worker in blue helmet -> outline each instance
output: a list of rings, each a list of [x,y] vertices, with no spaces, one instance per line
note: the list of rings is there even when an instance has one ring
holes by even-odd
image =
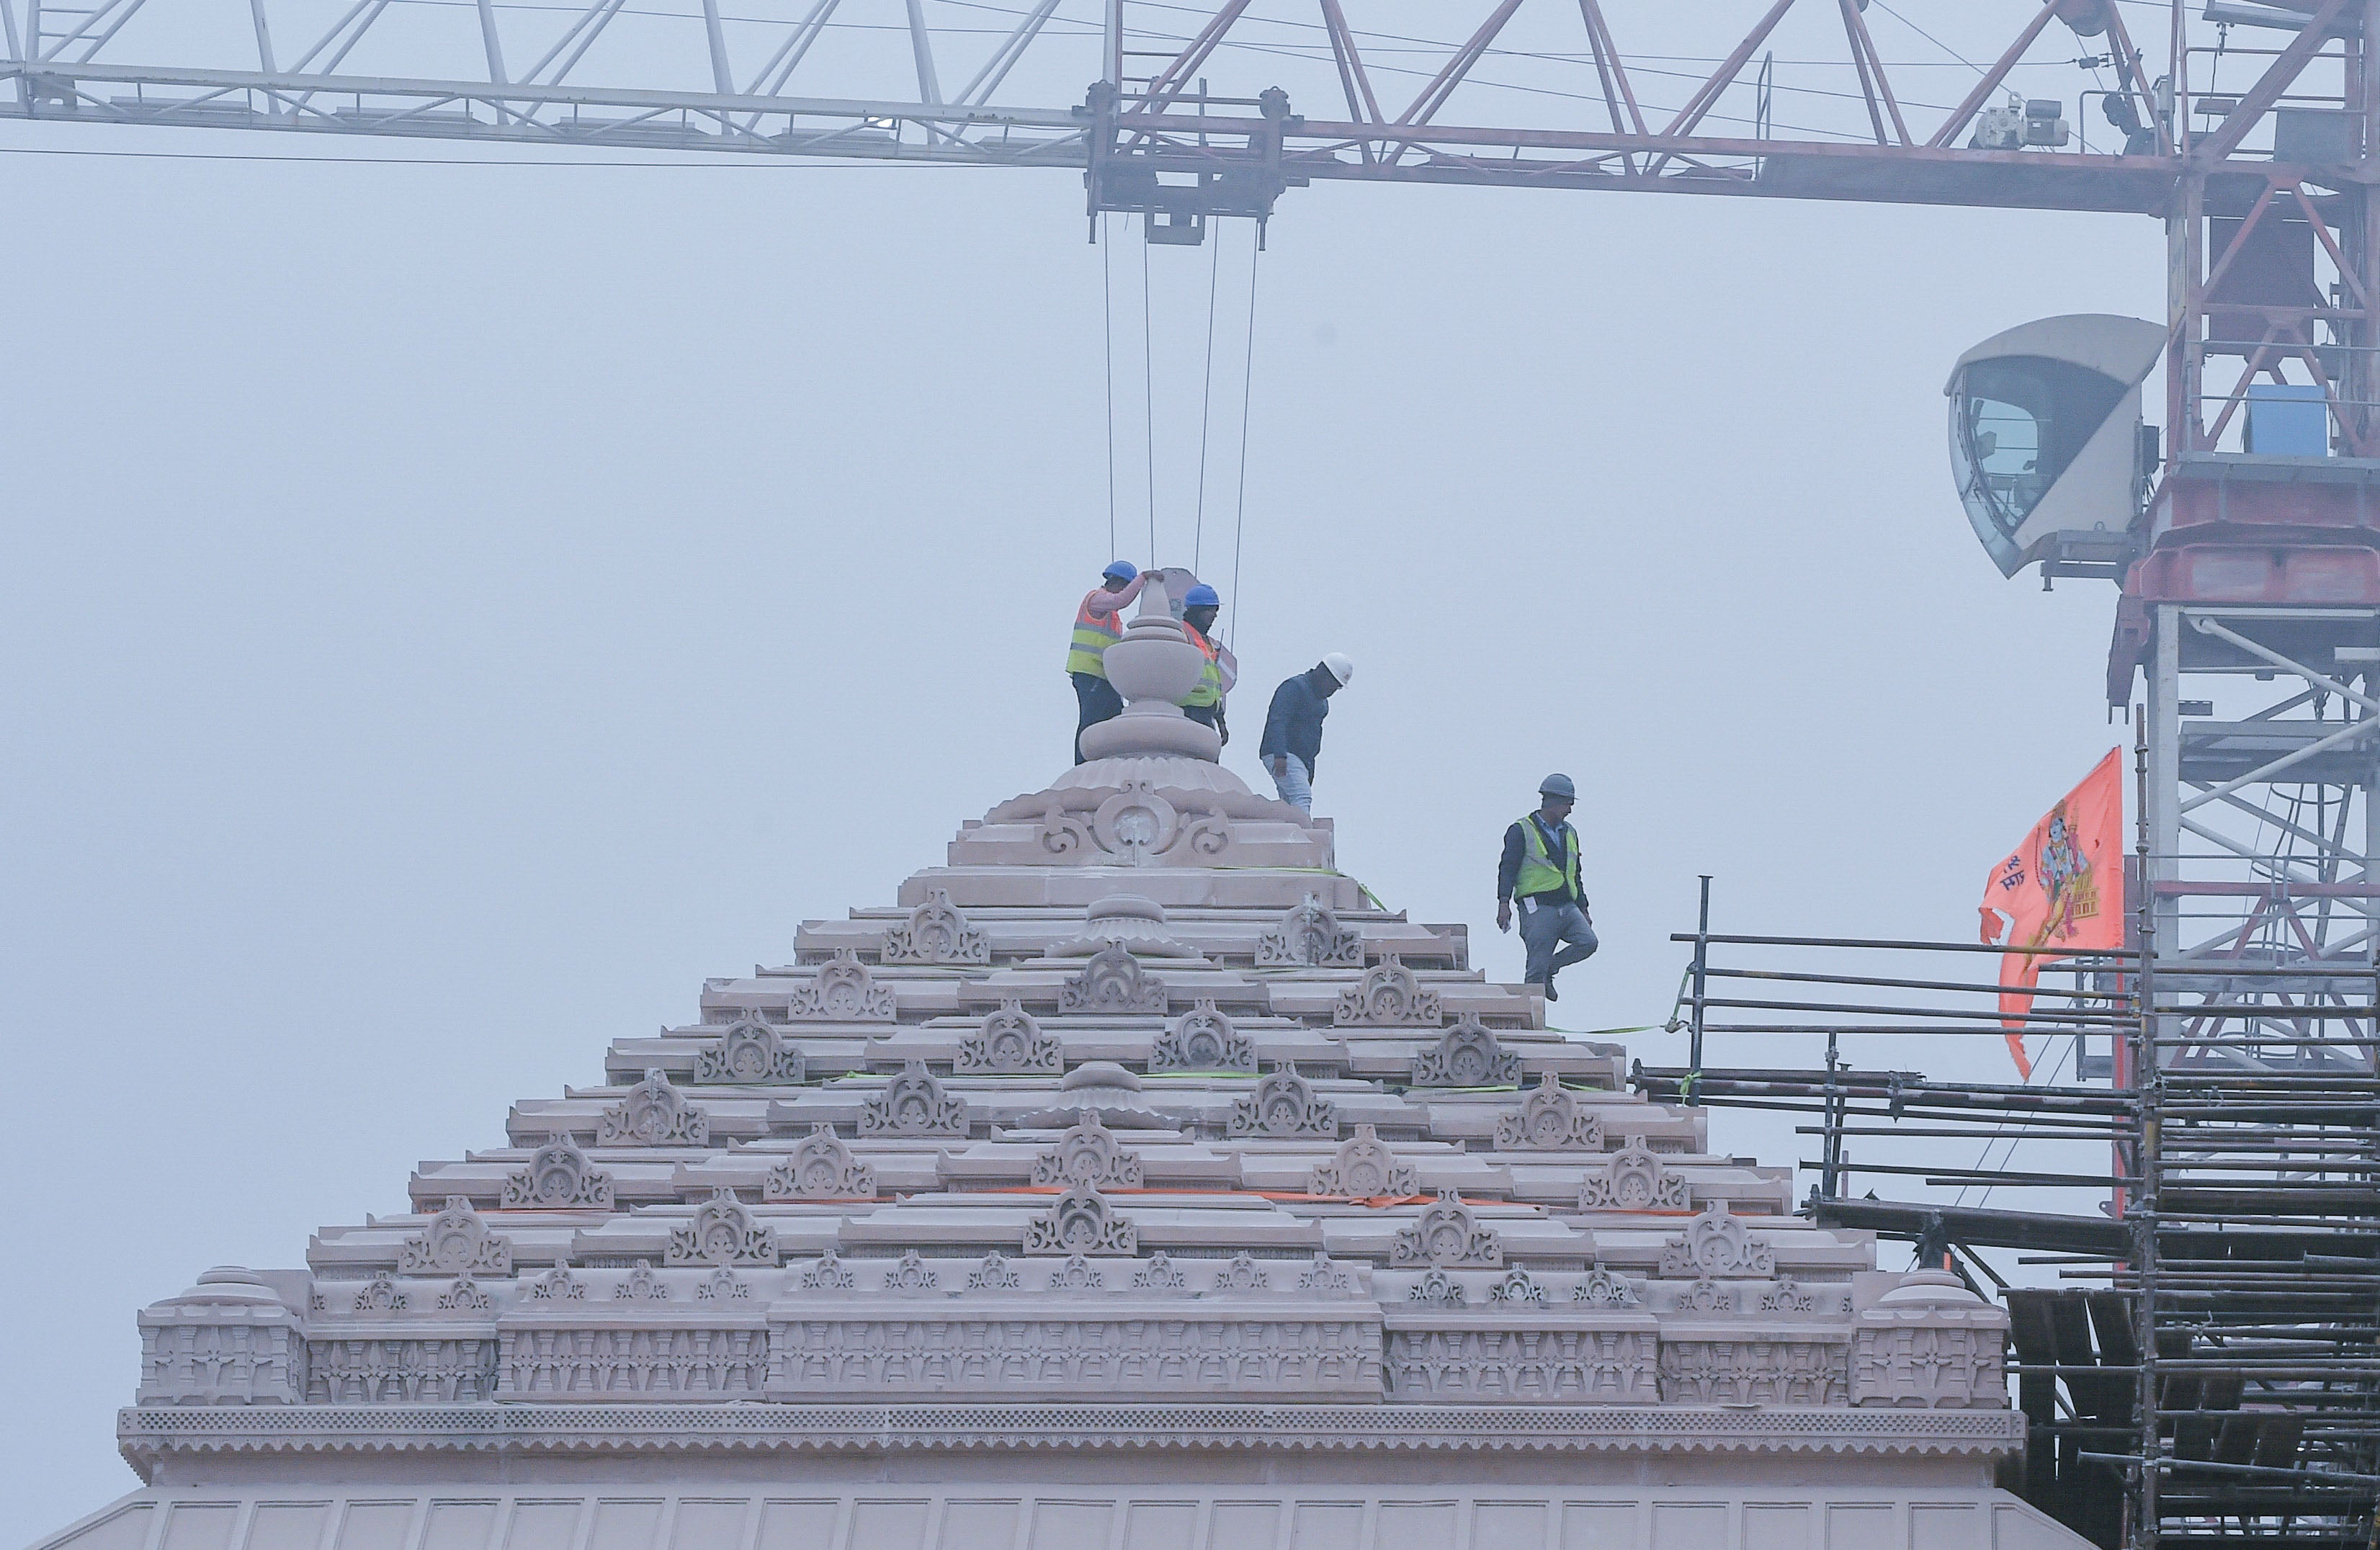
[[[1594,955],[1599,945],[1589,917],[1582,884],[1579,838],[1569,818],[1576,799],[1575,784],[1565,774],[1548,775],[1540,785],[1541,807],[1512,824],[1506,831],[1499,871],[1497,922],[1500,931],[1511,932],[1518,902],[1521,932],[1526,950],[1524,982],[1540,987],[1548,1002],[1559,999],[1552,981],[1559,969]]]
[[[1148,581],[1131,563],[1118,559],[1105,567],[1101,585],[1085,595],[1075,623],[1065,666],[1078,696],[1079,720],[1075,749],[1075,763],[1084,762],[1080,741],[1081,732],[1122,713],[1124,704],[1106,675],[1103,654],[1108,646],[1122,638],[1123,627],[1122,611],[1137,598]]]
[[[1220,610],[1220,596],[1211,586],[1201,583],[1193,586],[1184,596],[1183,619],[1185,636],[1200,649],[1205,660],[1198,684],[1178,703],[1189,718],[1216,728],[1222,742],[1228,745],[1228,731],[1224,712],[1225,699],[1237,679],[1237,662],[1231,651],[1212,638],[1213,627]]]

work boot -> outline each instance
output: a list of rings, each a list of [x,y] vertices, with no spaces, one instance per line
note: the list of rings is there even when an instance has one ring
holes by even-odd
[[[1537,985],[1540,988],[1546,999],[1549,1002],[1557,1001],[1559,997],[1552,981],[1550,973],[1544,981],[1524,981],[1524,983]]]

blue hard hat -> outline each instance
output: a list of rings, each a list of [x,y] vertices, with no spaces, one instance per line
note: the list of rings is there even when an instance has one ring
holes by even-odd
[[[1136,567],[1128,561],[1117,560],[1111,563],[1102,573],[1105,578],[1128,582],[1135,579],[1138,574]]]
[[[1211,586],[1202,583],[1193,586],[1184,596],[1184,608],[1209,607],[1220,607],[1220,596]]]

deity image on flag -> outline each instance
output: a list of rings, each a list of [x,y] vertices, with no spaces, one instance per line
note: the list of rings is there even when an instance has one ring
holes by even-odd
[[[2021,846],[1991,869],[1982,907],[1983,939],[1987,945],[2082,953],[2117,951],[2123,946],[2121,850],[2122,815],[2120,750],[2111,750],[2087,777],[2033,828]],[[2000,962],[2001,1011],[2012,1059],[2027,1079],[2032,1069],[2022,1034],[2041,969],[2063,954],[2040,951],[2006,953]]]

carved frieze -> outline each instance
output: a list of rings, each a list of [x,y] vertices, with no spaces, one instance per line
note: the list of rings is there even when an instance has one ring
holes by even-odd
[[[1388,955],[1364,974],[1359,983],[1342,991],[1333,1008],[1333,1025],[1440,1026],[1444,1021],[1439,992],[1421,989],[1414,974],[1393,955]]]
[[[1061,984],[1058,1008],[1062,1013],[1128,1014],[1162,1013],[1167,1008],[1167,989],[1161,981],[1146,972],[1131,952],[1121,944],[1109,946],[1093,954],[1081,971]]]
[[[1775,1253],[1765,1239],[1755,1239],[1722,1201],[1694,1218],[1682,1237],[1664,1242],[1659,1273],[1665,1277],[1730,1278],[1766,1278],[1775,1274]]]
[[[806,1081],[806,1060],[799,1048],[757,1012],[747,1011],[726,1028],[717,1044],[698,1051],[694,1077],[697,1084],[753,1085],[800,1084]]]
[[[1981,1300],[1945,1271],[1920,1271],[1908,1276],[1857,1316],[1852,1336],[1851,1402],[1856,1406],[1909,1409],[2002,1409],[2009,1405],[2005,1369],[2008,1314]]]
[[[308,1341],[306,1399],[310,1404],[458,1403],[491,1399],[497,1379],[497,1340],[491,1337],[432,1337],[326,1338]]]
[[[1494,1142],[1500,1150],[1599,1150],[1604,1143],[1600,1117],[1577,1102],[1574,1096],[1561,1086],[1556,1073],[1547,1070],[1516,1108],[1498,1116]]]
[[[1148,1065],[1150,1072],[1226,1072],[1254,1073],[1258,1066],[1254,1040],[1237,1031],[1230,1018],[1219,1011],[1213,999],[1197,999],[1192,1011],[1181,1015],[1153,1043]]]
[[[820,965],[812,981],[793,990],[789,1004],[789,1018],[795,1022],[892,1022],[896,1016],[896,996],[890,986],[877,986],[868,966],[858,962],[853,950],[844,948]]]
[[[1062,1045],[1056,1035],[1043,1033],[1035,1018],[1024,1011],[1020,999],[1009,997],[978,1028],[962,1036],[953,1063],[957,1074],[1055,1074],[1063,1070]]]
[[[1397,1233],[1392,1242],[1390,1264],[1396,1267],[1440,1266],[1500,1267],[1504,1262],[1500,1239],[1493,1229],[1480,1226],[1454,1191],[1441,1189],[1436,1202],[1423,1210],[1413,1223]]]
[[[1491,1031],[1468,1014],[1437,1042],[1413,1057],[1411,1084],[1421,1087],[1469,1088],[1519,1085],[1524,1072],[1520,1056],[1505,1051]]]
[[[1309,1176],[1307,1190],[1310,1194],[1361,1199],[1413,1196],[1419,1189],[1415,1168],[1398,1159],[1386,1144],[1378,1141],[1372,1124],[1358,1124],[1352,1137],[1342,1143],[1331,1158],[1315,1166]]]
[[[1584,1211],[1684,1211],[1691,1207],[1688,1180],[1670,1170],[1660,1157],[1646,1147],[1643,1136],[1631,1136],[1623,1146],[1610,1155],[1599,1169],[1588,1172],[1583,1181],[1578,1207]]]
[[[1055,1145],[1037,1155],[1030,1181],[1039,1187],[1079,1185],[1099,1188],[1140,1188],[1144,1173],[1139,1155],[1118,1147],[1115,1137],[1093,1113],[1086,1112],[1080,1122],[1061,1133]]]
[[[705,1264],[776,1265],[780,1258],[772,1228],[756,1221],[749,1210],[738,1202],[733,1189],[716,1189],[711,1199],[698,1206],[692,1222],[672,1229],[664,1263],[673,1265]]]
[[[502,1331],[500,1399],[565,1400],[759,1398],[765,1388],[769,1363],[769,1330],[754,1324],[740,1327],[671,1327],[640,1324],[632,1328],[517,1326]],[[735,1300],[733,1290],[711,1298],[714,1304]],[[714,1318],[726,1310],[722,1308],[698,1315]]]
[[[1280,1067],[1258,1083],[1256,1093],[1236,1102],[1227,1124],[1228,1136],[1272,1136],[1338,1135],[1338,1126],[1333,1105],[1316,1095],[1292,1065]]]
[[[565,1136],[556,1136],[534,1151],[526,1169],[509,1174],[499,1199],[504,1209],[613,1209],[614,1197],[612,1174],[594,1169],[585,1154]]]
[[[1291,909],[1279,923],[1260,935],[1255,951],[1255,963],[1258,968],[1299,966],[1333,967],[1361,967],[1365,954],[1361,931],[1341,926],[1334,914],[1310,892],[1300,904]]]
[[[1436,1399],[1477,1402],[1651,1403],[1660,1397],[1656,1338],[1650,1331],[1573,1329],[1397,1328],[1388,1332],[1384,1363],[1390,1398],[1404,1400]]]
[[[452,1197],[423,1230],[404,1240],[397,1265],[398,1274],[410,1276],[450,1275],[511,1276],[512,1268],[511,1241],[491,1231],[465,1197]]]
[[[821,1123],[771,1168],[763,1183],[764,1201],[843,1199],[855,1200],[873,1198],[877,1190],[872,1167],[857,1159],[831,1126]]]
[[[139,1317],[143,1365],[136,1402],[144,1405],[292,1404],[304,1399],[306,1347],[297,1315],[251,1271],[224,1266],[208,1272],[183,1296],[144,1310]]]
[[[621,1102],[606,1108],[600,1117],[597,1142],[602,1146],[704,1146],[708,1144],[708,1117],[702,1110],[689,1104],[661,1070],[648,1070],[643,1081],[626,1090]]]
[[[905,922],[887,930],[880,959],[887,963],[983,965],[991,961],[988,939],[952,902],[947,890],[931,890],[927,902],[917,907]]]
[[[1137,1251],[1136,1230],[1130,1221],[1113,1215],[1104,1198],[1091,1186],[1077,1183],[1060,1195],[1050,1211],[1027,1222],[1023,1238],[1023,1251],[1028,1254],[1132,1254]]]
[[[1663,1338],[1659,1350],[1659,1399],[1668,1404],[1757,1404],[1794,1406],[1842,1406],[1847,1400],[1846,1347],[1840,1342],[1747,1338],[1718,1340]]]
[[[864,1136],[965,1136],[969,1130],[969,1113],[965,1099],[948,1095],[921,1061],[911,1060],[889,1081],[883,1091],[865,1101],[858,1120],[858,1132]]]

